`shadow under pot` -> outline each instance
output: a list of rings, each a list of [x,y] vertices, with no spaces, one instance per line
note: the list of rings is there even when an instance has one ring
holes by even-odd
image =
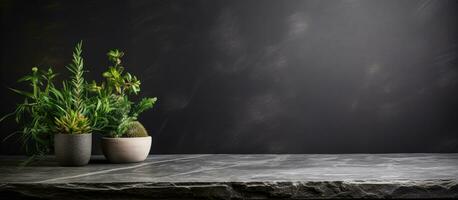
[[[152,139],[150,135],[146,137],[142,137],[120,138],[113,138],[103,137],[101,141],[102,150],[105,157],[112,163],[126,163],[139,162],[144,161],[147,157],[150,151]]]
[[[91,156],[92,144],[92,133],[86,134],[54,134],[54,144],[55,156],[58,163],[62,166],[83,166],[88,164]]]

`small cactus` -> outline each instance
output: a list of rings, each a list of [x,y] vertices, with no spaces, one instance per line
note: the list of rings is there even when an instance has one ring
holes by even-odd
[[[147,131],[141,123],[137,121],[133,121],[129,126],[127,130],[124,135],[124,137],[147,137],[148,135]]]

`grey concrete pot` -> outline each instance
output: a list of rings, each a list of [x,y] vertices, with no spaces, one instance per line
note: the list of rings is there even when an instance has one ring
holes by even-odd
[[[139,162],[144,161],[147,157],[150,151],[152,139],[150,135],[147,137],[119,138],[112,138],[102,137],[101,144],[103,153],[108,160],[113,163],[126,163]]]
[[[89,161],[91,156],[92,144],[92,134],[55,134],[54,139],[55,155],[58,163],[63,166],[82,166],[87,165]]]

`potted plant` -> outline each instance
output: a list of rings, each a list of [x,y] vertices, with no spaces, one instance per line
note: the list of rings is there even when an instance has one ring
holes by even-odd
[[[31,87],[31,91],[23,91],[11,88],[11,90],[25,97],[23,103],[17,104],[15,111],[2,117],[1,121],[5,120],[6,118],[14,116],[16,122],[21,126],[21,130],[16,131],[4,138],[4,141],[15,134],[21,134],[20,138],[27,154],[32,155],[24,164],[42,157],[51,151],[53,143],[54,120],[53,116],[56,110],[56,106],[53,101],[50,101],[51,97],[51,91],[54,87],[53,80],[56,75],[50,67],[47,71],[42,71],[33,66],[31,74],[25,76],[18,80],[18,82],[28,82]]]
[[[136,104],[128,98],[133,95],[137,95],[140,91],[140,81],[133,75],[124,71],[121,61],[124,53],[116,49],[108,52],[108,58],[113,63],[103,75],[106,81],[98,85],[95,81],[90,85],[91,91],[95,92],[94,103],[99,105],[97,110],[93,112],[104,116],[103,119],[107,119],[102,131],[103,137],[101,141],[102,151],[106,158],[113,163],[120,163],[139,162],[145,160],[150,150],[152,140],[141,123],[136,120],[139,114],[148,109],[152,108],[157,100],[157,98],[144,98]]]
[[[33,154],[29,161],[47,154],[54,148],[56,158],[60,165],[69,166],[79,166],[86,165],[89,161],[91,153],[92,134],[91,133],[98,125],[88,117],[89,111],[96,105],[91,105],[86,96],[86,84],[84,80],[84,63],[81,55],[82,51],[82,41],[76,45],[73,55],[73,59],[71,64],[67,68],[71,73],[70,81],[63,81],[62,87],[58,88],[54,85],[53,81],[56,75],[50,67],[47,71],[41,71],[36,67],[32,68],[32,73],[18,80],[21,82],[25,81],[29,82],[32,88],[31,91],[23,91],[12,89],[15,92],[25,97],[24,103],[18,105],[15,111],[7,115],[0,120],[1,121],[10,116],[15,116],[16,122],[22,126],[22,130],[14,133],[21,133],[21,138],[25,147],[27,152]]]
[[[82,41],[74,49],[72,63],[66,68],[73,74],[69,83],[64,81],[63,86],[61,90],[53,89],[54,100],[56,101],[57,113],[54,119],[55,127],[54,144],[54,148],[56,159],[61,165],[76,166],[80,166],[88,164],[91,155],[92,141],[92,125],[89,117],[88,116],[89,112],[88,108],[91,106],[88,102],[85,91],[86,87],[86,83],[84,79],[84,61],[81,55],[82,53]]]

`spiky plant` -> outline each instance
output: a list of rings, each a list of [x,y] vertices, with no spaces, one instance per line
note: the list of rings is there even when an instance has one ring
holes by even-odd
[[[90,121],[86,115],[88,114],[87,106],[88,102],[85,92],[86,84],[84,77],[84,60],[82,56],[82,42],[79,42],[74,49],[72,63],[67,66],[67,68],[72,74],[68,85],[64,80],[62,90],[52,90],[57,103],[59,112],[58,116],[54,117],[56,128],[56,132],[64,134],[82,134],[91,132],[91,125]]]
[[[91,129],[88,118],[76,111],[71,110],[67,112],[66,111],[65,115],[59,117],[59,118],[55,117],[56,130],[60,133],[82,134],[90,133]]]
[[[72,73],[71,84],[71,91],[73,106],[72,106],[76,111],[83,112],[85,104],[84,93],[85,85],[86,85],[83,75],[84,77],[84,60],[82,56],[82,41],[80,41],[76,46],[74,52],[73,51],[73,56],[72,63],[66,68]]]

